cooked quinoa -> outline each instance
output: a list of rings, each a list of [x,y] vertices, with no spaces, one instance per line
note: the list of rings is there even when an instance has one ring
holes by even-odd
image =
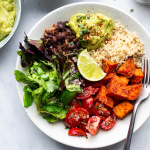
[[[144,43],[140,40],[136,34],[137,33],[132,33],[123,27],[120,22],[116,21],[114,25],[113,32],[113,34],[110,40],[106,42],[106,44],[102,47],[98,49],[90,51],[91,56],[93,57],[98,64],[102,67],[102,59],[106,59],[111,61],[113,62],[117,62],[118,66],[125,62],[126,59],[128,59],[128,57],[133,56],[135,65],[137,67],[141,67],[142,63],[141,62],[141,57],[145,54],[144,51]]]

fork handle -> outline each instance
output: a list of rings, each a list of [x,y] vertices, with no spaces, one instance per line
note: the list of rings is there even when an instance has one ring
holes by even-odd
[[[139,103],[136,103],[133,110],[131,119],[129,128],[127,136],[126,141],[124,145],[124,149],[122,150],[130,150],[130,146],[133,132],[134,126],[136,115],[137,109],[139,105]]]

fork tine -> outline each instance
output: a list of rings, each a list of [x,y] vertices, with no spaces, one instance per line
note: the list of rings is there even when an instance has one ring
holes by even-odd
[[[144,58],[141,59],[142,67],[142,71],[144,74]]]
[[[143,86],[145,86],[147,73],[146,74],[147,69],[147,65],[145,57],[144,59],[143,62],[144,60],[143,65],[143,72],[144,76],[143,81]]]
[[[149,66],[150,68],[149,63],[149,59],[147,59],[147,79],[146,88],[149,84]]]

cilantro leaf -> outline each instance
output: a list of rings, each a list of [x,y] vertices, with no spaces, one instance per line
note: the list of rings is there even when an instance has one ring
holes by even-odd
[[[134,13],[134,9],[130,9],[131,14],[133,11]]]

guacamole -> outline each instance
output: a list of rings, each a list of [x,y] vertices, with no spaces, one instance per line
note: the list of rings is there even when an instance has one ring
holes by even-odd
[[[16,15],[16,6],[14,0],[0,0],[0,41],[1,41],[12,31]]]
[[[73,30],[83,47],[85,47],[89,49],[96,49],[100,47],[104,44],[106,40],[109,40],[112,34],[113,28],[113,23],[112,19],[100,13],[90,14],[82,13],[78,13],[74,15],[70,18],[68,25]]]

